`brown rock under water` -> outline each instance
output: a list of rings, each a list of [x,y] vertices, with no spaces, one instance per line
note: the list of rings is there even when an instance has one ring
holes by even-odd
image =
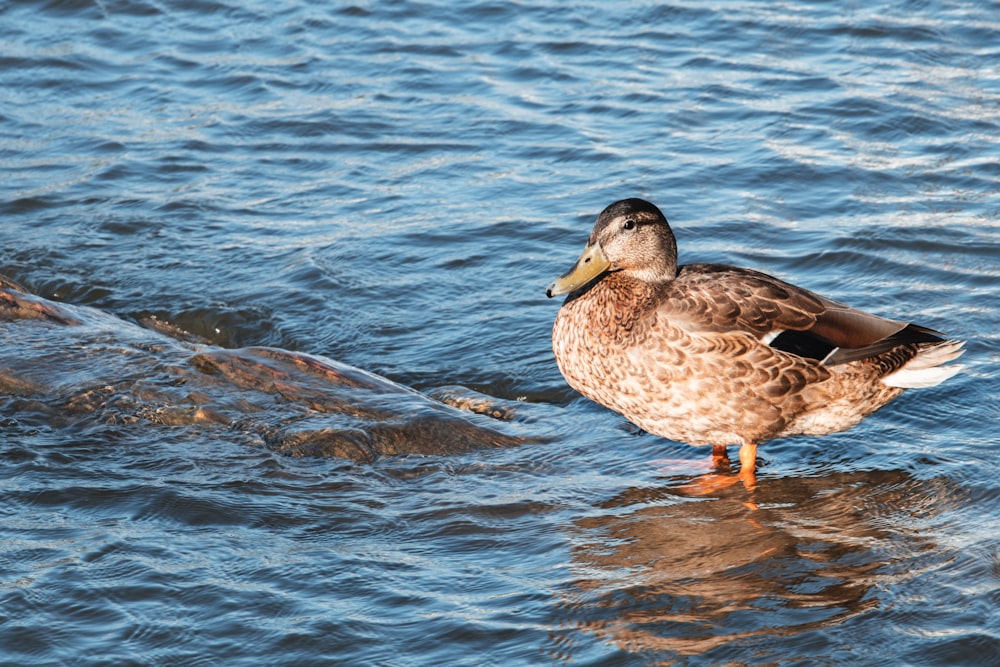
[[[256,436],[274,450],[294,456],[335,456],[361,462],[406,453],[440,455],[522,444],[527,438],[507,433],[512,425],[488,417],[509,418],[511,410],[480,395],[449,387],[439,401],[377,375],[318,356],[265,347],[226,349],[198,341],[168,324],[156,320],[143,327],[90,307],[55,303],[27,292],[14,282],[0,276],[0,395],[8,395],[7,416],[16,418],[18,411],[44,412],[55,421],[90,415],[96,420],[123,424],[198,425],[208,428],[234,429]]]

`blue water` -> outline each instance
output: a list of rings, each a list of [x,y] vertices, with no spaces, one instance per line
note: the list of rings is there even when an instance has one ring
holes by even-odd
[[[860,3],[734,1],[717,3],[395,2],[319,5],[299,2],[18,0],[0,6],[0,271],[49,299],[99,308],[130,322],[151,315],[224,346],[266,345],[333,357],[423,391],[455,384],[520,405],[522,428],[548,436],[546,443],[452,456],[401,456],[369,464],[282,456],[232,430],[52,419],[8,400],[0,425],[0,659],[3,665],[293,665],[1000,664],[1000,543],[998,298],[1000,294],[1000,4],[971,1]],[[968,341],[965,373],[936,388],[913,391],[843,435],[775,441],[762,447],[757,492],[736,487],[700,498],[684,491],[709,470],[707,451],[644,434],[566,387],[551,356],[549,330],[559,303],[544,299],[544,287],[574,261],[599,210],[628,195],[657,202],[677,232],[682,262],[717,261],[757,268],[869,311],[922,323]]]

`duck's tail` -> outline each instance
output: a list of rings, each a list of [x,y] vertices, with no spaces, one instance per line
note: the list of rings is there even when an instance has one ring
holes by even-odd
[[[963,347],[966,341],[953,341],[949,340],[923,347],[916,355],[897,370],[880,379],[887,386],[903,388],[921,388],[934,386],[948,379],[965,368],[960,365],[943,366],[948,362],[952,361],[964,353]]]

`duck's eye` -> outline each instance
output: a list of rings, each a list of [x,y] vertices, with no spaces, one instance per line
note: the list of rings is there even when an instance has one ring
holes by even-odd
[[[635,228],[636,224],[634,220],[630,219],[626,219],[621,226],[625,230],[631,230]]]

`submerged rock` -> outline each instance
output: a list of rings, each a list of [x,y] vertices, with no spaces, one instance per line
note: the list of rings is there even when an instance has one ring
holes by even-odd
[[[55,303],[29,293],[11,281],[0,277],[0,395],[8,395],[8,418],[20,411],[42,412],[53,421],[86,418],[121,424],[190,425],[239,430],[256,436],[274,450],[294,456],[335,456],[362,462],[405,453],[444,455],[484,448],[514,446],[527,439],[508,433],[511,408],[481,395],[450,387],[437,400],[377,375],[318,356],[265,347],[227,349],[208,344],[162,322],[131,323],[94,308]]]

